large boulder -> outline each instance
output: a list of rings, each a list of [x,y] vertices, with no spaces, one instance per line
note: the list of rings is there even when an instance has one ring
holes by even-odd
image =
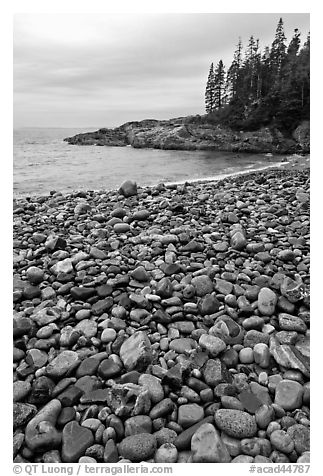
[[[121,186],[120,185],[119,193],[123,195],[123,196],[127,198],[133,196],[137,195],[137,183],[130,180],[126,180],[128,181],[123,182]]]

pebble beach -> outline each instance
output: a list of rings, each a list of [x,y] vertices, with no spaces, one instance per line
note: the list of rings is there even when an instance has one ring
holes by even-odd
[[[17,463],[139,463],[309,463],[310,459],[310,185],[308,164],[297,159],[284,167],[230,177],[223,180],[142,187],[129,179],[114,191],[81,191],[64,194],[56,190],[47,195],[14,199],[13,315],[13,460]]]

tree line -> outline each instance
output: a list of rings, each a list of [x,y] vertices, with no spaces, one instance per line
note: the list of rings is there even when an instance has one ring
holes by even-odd
[[[206,86],[205,95],[206,119],[212,122],[221,123],[233,128],[248,130],[253,130],[263,126],[273,126],[289,133],[302,121],[310,118],[310,37],[309,33],[305,42],[301,47],[301,32],[296,28],[290,42],[287,46],[282,17],[280,18],[276,30],[275,36],[271,45],[260,51],[259,40],[251,36],[245,51],[240,38],[235,51],[232,63],[227,71],[221,59],[216,65],[211,63]]]

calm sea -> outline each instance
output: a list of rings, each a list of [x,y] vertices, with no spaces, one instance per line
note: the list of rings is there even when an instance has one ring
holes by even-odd
[[[128,147],[73,146],[62,140],[77,133],[98,129],[96,128],[83,130],[79,128],[23,128],[14,130],[13,159],[14,196],[23,196],[37,194],[41,195],[53,190],[65,192],[84,189],[92,190],[111,189],[117,188],[124,180],[129,179],[135,180],[140,185],[152,185],[162,182],[166,183],[213,178],[222,178],[228,175],[272,166],[281,162],[281,157],[268,156],[264,154],[238,154],[223,152],[187,151],[169,151],[150,149],[136,149]]]

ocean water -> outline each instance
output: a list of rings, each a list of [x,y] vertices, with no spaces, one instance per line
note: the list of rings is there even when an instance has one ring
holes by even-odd
[[[282,158],[278,156],[269,156],[265,154],[248,154],[224,152],[192,151],[181,151],[150,149],[135,149],[131,147],[114,147],[80,146],[71,145],[63,141],[64,138],[82,132],[98,129],[90,128],[83,130],[79,128],[22,128],[13,130],[13,191],[15,196],[41,195],[46,194],[53,190],[65,192],[84,189],[90,190],[115,189],[126,179],[134,180],[140,185],[153,185],[161,182],[169,183],[216,178],[220,179],[226,176],[253,170],[261,169],[281,164]]]

